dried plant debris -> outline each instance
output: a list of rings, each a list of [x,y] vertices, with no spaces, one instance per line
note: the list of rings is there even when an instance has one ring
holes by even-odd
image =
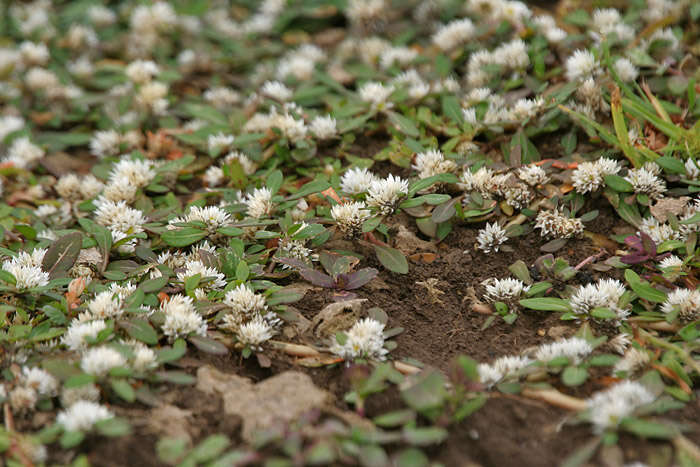
[[[700,461],[697,397],[700,306],[700,83],[700,6],[688,0],[522,2],[507,0],[333,0],[55,2],[7,2],[0,23],[0,404],[3,408],[0,451],[11,465],[227,465],[231,464],[500,465],[697,465]],[[545,433],[539,420],[562,420]]]

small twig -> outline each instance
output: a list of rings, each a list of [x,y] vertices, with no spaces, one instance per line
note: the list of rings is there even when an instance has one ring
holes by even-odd
[[[693,442],[682,435],[677,435],[672,441],[676,448],[682,450],[695,459],[695,461],[700,463],[700,448]]]
[[[394,366],[396,370],[406,375],[410,375],[419,373],[422,369],[418,367],[399,361],[394,361]]]
[[[321,355],[319,351],[311,347],[302,345],[270,340],[269,343],[272,347],[282,351],[290,355],[302,357],[312,357]]]
[[[585,400],[564,394],[555,389],[541,389],[523,388],[522,395],[530,398],[542,400],[554,406],[574,411],[580,411],[586,409],[586,404]]]
[[[605,254],[604,250],[600,251],[596,254],[590,256],[586,258],[577,265],[574,268],[574,270],[578,271],[586,265],[593,262],[601,257]]]
[[[9,432],[14,432],[14,422],[12,414],[9,403],[4,403],[3,407],[4,417],[4,421],[5,429]]]

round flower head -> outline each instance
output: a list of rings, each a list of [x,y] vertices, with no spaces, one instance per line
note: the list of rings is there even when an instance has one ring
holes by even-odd
[[[506,242],[508,238],[506,232],[497,222],[496,222],[486,224],[485,228],[479,230],[477,237],[478,248],[486,253],[494,252],[498,252],[501,245]]]
[[[247,207],[247,215],[253,218],[260,218],[270,214],[273,208],[273,204],[271,200],[272,194],[270,190],[266,188],[255,188],[253,192],[246,197],[244,201]]]
[[[227,292],[222,302],[231,308],[232,313],[248,317],[266,312],[267,308],[265,297],[260,294],[256,294],[247,284],[240,284],[235,288]]]
[[[374,180],[378,180],[378,178],[366,168],[351,168],[342,175],[341,180],[341,190],[346,193],[351,194],[359,194],[367,191]]]
[[[669,293],[661,307],[661,311],[667,314],[677,310],[679,320],[684,323],[692,322],[700,319],[700,291],[682,288],[678,288]]]
[[[519,372],[534,362],[530,358],[522,356],[506,356],[495,360],[492,364],[483,363],[479,364],[477,368],[481,383],[489,387]]]
[[[239,341],[243,345],[248,346],[256,350],[261,350],[262,344],[271,338],[274,334],[274,330],[270,324],[261,317],[257,316],[247,323],[239,326],[236,334]]]
[[[354,238],[361,233],[363,224],[371,215],[369,210],[367,210],[364,202],[353,202],[334,205],[331,209],[331,217],[335,220],[339,230],[348,238]]]
[[[565,357],[573,364],[578,364],[582,358],[590,354],[593,350],[592,346],[584,339],[576,337],[570,338],[551,343],[541,345],[534,353],[534,357],[538,360],[547,363],[556,358]]]
[[[371,104],[374,109],[385,109],[393,106],[392,102],[387,102],[389,97],[394,91],[394,87],[390,85],[386,86],[378,82],[367,82],[358,90],[360,99]]]
[[[583,233],[584,227],[580,219],[568,217],[558,210],[545,210],[538,213],[535,224],[535,228],[540,229],[543,237],[548,236],[554,238],[570,238],[578,236]]]
[[[408,191],[408,181],[401,179],[390,174],[386,179],[374,180],[370,185],[368,190],[367,201],[368,206],[376,208],[381,214],[385,215],[393,213],[398,204]]]
[[[84,400],[79,400],[73,404],[66,410],[59,412],[56,419],[57,424],[61,425],[67,431],[89,431],[97,422],[115,417],[107,408],[95,402]]]
[[[310,125],[310,129],[313,135],[320,139],[329,139],[334,137],[337,135],[336,120],[329,115],[324,117],[322,116],[318,116],[313,119]]]
[[[340,344],[336,339],[330,347],[331,352],[345,359],[349,360],[357,358],[367,358],[379,360],[384,360],[385,356],[388,352],[384,347],[384,338],[383,333],[385,325],[371,318],[366,318],[356,322],[346,334],[344,343]]]
[[[596,70],[597,66],[596,60],[593,54],[587,50],[577,50],[569,57],[568,57],[565,64],[566,76],[569,81],[575,81],[584,79],[594,74]]]
[[[170,297],[168,300],[161,303],[161,309],[165,315],[165,321],[162,327],[165,335],[173,339],[177,337],[185,337],[193,333],[202,336],[206,335],[207,326],[202,317],[195,309],[192,298],[178,294]]]
[[[126,366],[126,358],[118,351],[109,347],[104,346],[91,349],[85,352],[81,360],[81,369],[86,373],[100,377],[106,375],[113,368]]]
[[[486,290],[485,298],[490,302],[516,300],[525,292],[529,291],[529,286],[527,286],[520,280],[512,278],[500,279],[492,278],[484,281],[482,283]]]
[[[625,380],[615,385],[604,391],[596,393],[590,398],[586,402],[590,412],[590,419],[594,426],[595,431],[599,433],[603,432],[606,428],[616,427],[622,419],[630,415],[639,407],[650,403],[655,400],[655,396],[641,384],[633,381]]]

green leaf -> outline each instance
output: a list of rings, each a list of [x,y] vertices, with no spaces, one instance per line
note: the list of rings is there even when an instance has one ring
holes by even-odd
[[[424,413],[440,407],[444,404],[447,397],[447,393],[445,387],[445,378],[440,372],[434,370],[421,373],[412,385],[401,392],[401,396],[408,406],[422,413]]]
[[[158,357],[158,361],[162,363],[171,362],[177,360],[186,354],[186,344],[183,339],[179,338],[174,343],[172,347],[166,347],[158,350],[157,353]]]
[[[118,321],[119,326],[126,331],[128,335],[132,338],[150,345],[156,345],[158,342],[158,334],[148,321],[144,319],[133,318],[132,320]]]
[[[0,280],[4,282],[8,283],[12,285],[16,285],[16,278],[9,272],[2,269],[0,269]]]
[[[639,276],[631,269],[627,269],[625,272],[625,279],[635,293],[645,300],[655,303],[661,303],[665,301],[667,297],[665,293],[652,287],[647,282],[642,282]]]
[[[198,463],[206,462],[212,460],[217,457],[230,445],[230,441],[228,437],[222,434],[215,434],[209,436],[196,446],[188,455],[186,459]]]
[[[327,189],[331,186],[330,183],[324,180],[314,180],[309,182],[304,185],[295,193],[287,198],[285,200],[293,200],[301,198],[309,195],[315,193],[323,191]]]
[[[533,298],[523,299],[519,301],[520,305],[530,309],[545,311],[550,311],[565,312],[572,311],[568,301],[553,297],[542,297],[540,298]]]
[[[410,137],[416,138],[420,136],[420,132],[412,120],[402,115],[395,112],[389,112],[388,116],[390,121],[398,127],[400,131]]]
[[[608,308],[602,307],[593,309],[590,313],[590,315],[595,318],[602,319],[616,319],[617,315],[614,311]]]
[[[167,382],[175,384],[186,385],[190,385],[196,383],[196,377],[182,371],[162,371],[155,374],[157,381],[162,382]]]
[[[601,441],[600,437],[595,437],[576,450],[562,462],[561,467],[580,467],[587,463],[594,455],[598,449]]]
[[[434,444],[438,444],[442,442],[448,437],[448,431],[441,427],[405,427],[402,433],[404,441],[410,444],[420,446],[426,446]]]
[[[133,402],[135,399],[135,392],[132,386],[126,380],[122,379],[112,379],[111,386],[114,392],[120,397],[124,400],[128,402]]]
[[[228,349],[225,345],[220,342],[215,340],[208,337],[198,336],[190,336],[187,340],[200,350],[206,353],[220,355],[224,355],[229,353]]]
[[[681,161],[674,157],[668,156],[664,156],[657,158],[654,162],[668,171],[668,172],[683,175],[687,172],[684,165]]]
[[[670,426],[664,424],[631,417],[629,417],[622,420],[619,427],[628,432],[643,438],[660,439],[672,439],[678,435],[678,431]]]
[[[190,245],[202,239],[207,236],[207,232],[198,228],[190,227],[183,227],[172,230],[168,230],[161,235],[161,239],[168,245],[176,247],[182,247]]]
[[[416,448],[408,448],[401,451],[396,457],[396,461],[395,465],[398,467],[428,467],[430,463],[429,459],[425,453],[420,450]]]
[[[162,288],[166,286],[168,282],[168,278],[164,276],[146,280],[139,285],[139,289],[140,289],[145,293],[152,293],[159,292]]]
[[[611,174],[604,177],[606,185],[618,192],[622,192],[626,193],[635,191],[633,185],[622,177],[617,175]]]
[[[83,235],[78,232],[74,232],[66,235],[60,238],[47,250],[42,262],[42,269],[50,274],[50,278],[63,277],[74,264],[78,257],[82,246]]]
[[[461,106],[456,96],[450,95],[444,95],[441,100],[442,112],[446,116],[456,123],[458,126],[462,126],[464,122],[464,118]]]
[[[65,449],[69,449],[78,446],[82,442],[85,437],[84,433],[80,431],[65,431],[60,439],[60,443],[61,447]]]
[[[267,176],[266,185],[273,195],[278,192],[283,182],[284,177],[280,170],[275,170]]]
[[[578,386],[584,383],[588,377],[588,371],[584,368],[573,366],[569,366],[564,369],[562,376],[562,381],[566,386],[573,387]]]
[[[452,218],[456,214],[456,210],[455,205],[459,200],[457,197],[435,207],[432,213],[431,217],[433,222],[437,224],[444,222]]]
[[[416,414],[413,410],[407,409],[402,409],[377,416],[373,420],[374,424],[381,427],[395,427],[402,426],[414,421],[416,418]]]
[[[117,417],[99,421],[94,425],[99,433],[105,436],[112,437],[125,436],[131,433],[131,426],[125,418]]]
[[[375,252],[380,263],[389,270],[396,273],[403,274],[408,273],[408,263],[406,258],[403,253],[396,249],[379,245],[374,245]]]

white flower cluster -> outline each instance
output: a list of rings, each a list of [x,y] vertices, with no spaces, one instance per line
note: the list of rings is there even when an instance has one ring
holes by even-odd
[[[622,320],[626,319],[630,312],[626,307],[620,307],[619,302],[626,290],[623,284],[619,280],[607,278],[609,279],[600,279],[598,282],[580,286],[577,290],[571,297],[569,301],[573,312],[578,315],[587,315],[596,308],[607,308],[615,312],[617,319],[617,325]]]
[[[97,208],[94,213],[96,222],[106,227],[111,231],[114,244],[128,236],[143,232],[143,226],[147,221],[142,211],[129,207],[124,200],[116,202],[100,197],[94,202]],[[129,252],[134,250],[136,243],[136,239],[131,239],[120,247],[120,251]]]
[[[661,306],[661,311],[666,314],[677,311],[679,320],[683,323],[688,323],[700,319],[700,291],[683,288],[677,288],[669,293],[667,298]]]
[[[101,346],[86,350],[83,354],[80,365],[82,370],[86,373],[99,377],[104,377],[114,368],[127,366],[127,360],[122,353],[113,348],[105,346]]]
[[[265,187],[261,188],[255,188],[253,192],[247,195],[243,202],[247,207],[247,214],[249,217],[257,219],[268,215],[272,212],[274,205],[271,200],[272,198],[272,193],[268,188]]]
[[[308,127],[302,118],[296,118],[293,114],[286,110],[279,114],[274,106],[269,113],[257,113],[246,122],[243,129],[249,132],[266,132],[274,128],[278,129],[282,134],[286,138],[293,142],[302,140],[306,137],[309,130]]]
[[[47,250],[39,248],[34,250],[31,254],[23,251],[10,259],[2,262],[2,269],[13,275],[16,281],[16,288],[22,290],[47,285],[49,281],[49,274],[41,269],[42,262]]]
[[[453,172],[457,166],[455,162],[450,160],[447,160],[444,155],[440,150],[429,150],[425,152],[419,153],[415,156],[415,161],[412,168],[418,172],[418,177],[422,179],[436,175]]]
[[[254,174],[257,169],[257,165],[246,155],[237,151],[232,151],[225,156],[221,161],[219,166],[211,165],[206,171],[203,178],[204,182],[210,187],[220,186],[224,181],[224,171],[222,167],[225,167],[235,161],[239,163],[245,175],[249,176]]]
[[[593,162],[588,161],[579,163],[572,175],[572,183],[577,192],[583,194],[598,190],[604,182],[604,175],[616,175],[621,169],[618,162],[610,158],[603,157]]]
[[[408,181],[391,174],[385,179],[372,180],[368,189],[366,201],[368,206],[375,208],[383,215],[388,215],[393,213],[397,208],[399,203],[406,195],[408,191]]]
[[[571,238],[579,236],[584,232],[584,225],[580,219],[566,216],[559,209],[554,210],[543,210],[538,213],[535,224],[535,229],[541,229],[541,236],[545,237],[562,238]]]
[[[572,55],[568,57],[565,63],[565,72],[566,76],[569,81],[582,81],[590,77],[595,77],[600,72],[599,65],[593,53],[587,50],[579,50],[581,49],[575,51]]]
[[[229,312],[224,315],[221,327],[235,333],[238,340],[242,345],[247,346],[255,350],[261,350],[262,344],[271,338],[276,332],[276,327],[280,322],[275,313],[268,311],[265,296],[255,293],[251,287],[246,284],[241,284],[227,292],[222,302],[230,308]]]
[[[90,174],[81,177],[73,173],[62,176],[55,185],[56,192],[63,198],[70,201],[90,199],[98,195],[104,189],[104,184],[97,178]]]
[[[361,233],[363,223],[372,216],[370,212],[366,207],[365,202],[348,202],[341,204],[337,204],[332,207],[330,214],[335,221],[338,228],[347,238],[351,239],[356,237]]]
[[[86,348],[88,344],[87,338],[96,339],[99,333],[108,328],[104,320],[98,319],[87,321],[82,321],[78,319],[71,320],[71,322],[67,330],[63,335],[61,339],[62,343],[67,346],[69,350],[80,350]]]
[[[45,151],[40,147],[31,142],[28,137],[21,137],[14,139],[8,150],[6,155],[0,159],[0,164],[7,164],[20,169],[26,169],[31,167],[40,159],[44,157]]]
[[[325,116],[318,116],[313,119],[310,124],[309,127],[312,134],[319,139],[324,140],[334,138],[337,134],[336,120],[329,115]]]
[[[515,376],[534,362],[533,360],[525,356],[506,356],[497,359],[492,364],[483,363],[479,364],[477,368],[481,383],[488,387],[495,385],[505,379]]]
[[[66,431],[89,431],[97,423],[103,420],[110,419],[114,417],[113,413],[103,406],[95,402],[84,400],[79,400],[65,410],[58,413],[56,420],[57,424],[61,425]]]
[[[193,303],[192,298],[178,294],[170,297],[161,303],[161,310],[165,316],[165,320],[162,326],[164,334],[173,340],[178,337],[186,337],[192,334],[206,336],[207,326],[202,317],[196,310]]]
[[[582,359],[587,356],[593,351],[593,347],[584,339],[577,337],[573,337],[558,341],[541,345],[534,351],[534,357],[539,361],[546,363],[550,362],[555,359],[563,357],[568,359],[570,363],[575,365],[581,362]]]
[[[635,193],[648,195],[652,199],[658,199],[663,197],[667,189],[665,181],[659,177],[660,169],[655,163],[646,163],[643,168],[635,169],[630,169],[625,179],[633,186]]]
[[[28,411],[33,409],[39,400],[53,397],[57,394],[59,385],[58,381],[50,374],[44,370],[36,367],[23,367],[22,372],[16,380],[16,386],[7,394],[0,394],[7,397],[12,408],[16,412]],[[4,391],[4,386],[0,385]]]
[[[354,195],[366,192],[374,181],[379,180],[377,176],[365,168],[351,168],[345,172],[341,178],[340,185],[343,192]]]
[[[649,353],[645,350],[634,347],[630,347],[626,352],[623,358],[618,361],[614,366],[611,373],[615,375],[622,373],[627,376],[631,376],[635,372],[645,367],[649,363],[650,359]]]
[[[471,20],[467,18],[463,18],[443,25],[438,29],[432,37],[432,42],[439,48],[444,51],[449,51],[458,46],[462,45],[473,38],[476,29]]]
[[[186,261],[182,270],[177,271],[176,276],[178,280],[184,283],[187,279],[196,275],[200,275],[200,281],[194,291],[195,297],[199,300],[205,299],[208,292],[212,290],[221,290],[226,286],[225,275],[221,273],[214,267],[207,266],[200,259],[191,259]]]
[[[342,344],[336,340],[331,344],[330,351],[344,359],[349,360],[360,358],[366,358],[376,360],[384,360],[388,350],[384,348],[384,324],[371,318],[365,318],[356,322],[345,334],[345,342]]]
[[[470,192],[474,191],[478,192],[484,197],[489,198],[495,196],[503,198],[507,204],[516,209],[521,209],[528,206],[530,202],[534,199],[534,194],[529,188],[527,184],[520,181],[514,177],[510,173],[500,174],[496,174],[489,168],[483,167],[474,172],[466,168],[460,178],[458,186],[466,192]]]
[[[533,165],[524,166],[519,169],[517,174],[519,179],[531,186],[544,185],[549,181],[549,177],[544,169],[536,165],[532,164]]]
[[[486,293],[484,297],[488,302],[505,301],[514,301],[521,297],[522,294],[528,291],[530,287],[525,285],[523,282],[517,279],[511,278],[501,279],[491,278],[482,282],[482,284],[485,288]]]
[[[391,84],[387,86],[379,82],[367,82],[359,88],[358,92],[361,100],[370,103],[373,109],[384,110],[393,107],[393,103],[389,102],[388,99],[395,89]]]
[[[496,222],[489,223],[482,229],[480,229],[477,235],[477,247],[486,253],[498,252],[501,245],[507,241],[508,237],[505,230]]]
[[[527,44],[520,39],[515,39],[501,45],[492,51],[483,49],[473,53],[470,57],[467,66],[467,71],[466,82],[472,88],[478,88],[484,86],[490,81],[493,76],[489,71],[489,66],[497,65],[501,72],[512,71],[518,71],[526,69],[530,63],[527,47]]]
[[[318,47],[312,44],[304,44],[297,48],[286,53],[279,61],[277,65],[277,77],[282,80],[292,76],[299,80],[308,80],[312,78],[313,72],[317,63],[324,61],[326,58],[325,53]]]
[[[168,228],[176,229],[177,228],[174,224],[180,223],[199,222],[203,222],[210,233],[214,233],[218,229],[231,224],[232,220],[230,214],[225,211],[221,208],[216,206],[207,206],[205,207],[191,206],[187,214],[181,217],[174,218],[168,222]]]
[[[596,432],[600,433],[609,428],[614,428],[619,424],[621,420],[633,414],[636,409],[652,402],[657,398],[650,391],[641,384],[635,381],[625,380],[615,385],[604,391],[598,392],[586,401],[588,409],[590,410],[590,420],[593,425]]]
[[[565,39],[567,35],[566,31],[558,27],[553,17],[549,15],[541,15],[533,18],[533,22],[538,28],[549,42],[553,44],[559,44]]]

